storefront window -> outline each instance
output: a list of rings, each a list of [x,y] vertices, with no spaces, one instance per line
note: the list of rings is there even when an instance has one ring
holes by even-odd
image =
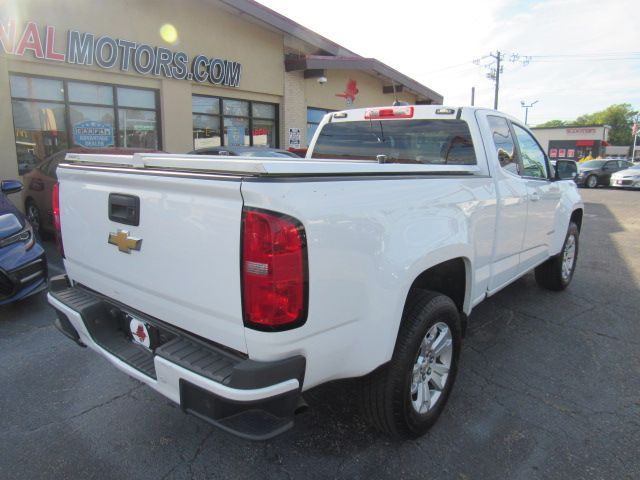
[[[115,140],[114,136],[115,128],[115,120],[113,108],[74,105],[70,105],[70,119],[72,127],[72,145],[83,146],[89,148],[102,148],[115,146]]]
[[[194,149],[221,146],[220,117],[215,116],[205,115],[201,114],[193,114],[193,127]]]
[[[193,113],[199,113],[211,115],[220,115],[220,102],[219,98],[215,97],[196,96],[192,96],[192,109]]]
[[[240,100],[194,95],[192,99],[194,149],[218,146],[253,146],[276,147],[278,143],[277,112],[277,105]]]
[[[19,174],[23,175],[29,171],[44,158],[58,151],[67,147],[68,143],[65,125],[65,106],[61,103],[56,103],[33,101],[21,101],[13,100],[12,105]]]
[[[64,101],[64,94],[63,81],[31,77],[15,76],[10,76],[10,87],[12,98],[24,98],[45,100]]]
[[[106,85],[92,84],[88,83],[68,82],[68,96],[70,102],[84,103],[102,105],[113,105],[113,87]]]
[[[25,174],[40,161],[61,150],[76,146],[92,148],[119,147],[132,147],[160,149],[157,99],[156,90],[121,87],[105,84],[12,75],[10,79],[15,137],[20,175]]]
[[[119,126],[118,135],[119,145],[126,148],[135,148],[158,149],[156,113],[151,111],[128,109],[119,109]]]
[[[252,107],[253,109],[253,117],[261,118],[276,119],[276,106],[272,104],[257,103],[253,103]]]
[[[259,146],[269,146],[275,144],[275,122],[270,120],[255,119],[253,122],[253,130],[252,132],[254,145]]]
[[[249,120],[245,119],[230,117],[224,117],[224,145],[229,146],[250,146],[249,127]]]
[[[121,88],[121,87],[117,89],[117,93],[118,105],[127,107],[151,109],[156,109],[155,91],[145,89]]]

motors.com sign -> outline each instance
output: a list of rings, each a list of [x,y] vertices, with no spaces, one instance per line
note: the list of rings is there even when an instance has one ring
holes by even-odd
[[[39,59],[82,65],[95,65],[107,69],[117,68],[124,72],[134,71],[143,75],[151,75],[210,84],[239,87],[242,67],[238,62],[198,54],[192,58],[184,52],[171,50],[164,47],[152,46],[123,39],[115,39],[109,36],[100,36],[90,33],[68,30],[66,48],[55,45],[56,27],[48,25],[42,30],[34,21],[28,22],[21,31],[17,29],[15,19],[0,23],[0,44],[5,54],[23,57],[28,53]]]

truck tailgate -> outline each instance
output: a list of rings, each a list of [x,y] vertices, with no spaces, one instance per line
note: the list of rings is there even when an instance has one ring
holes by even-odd
[[[96,170],[79,168],[59,168],[62,238],[66,255],[65,266],[71,279],[104,295],[175,326],[238,351],[246,353],[241,303],[240,274],[240,229],[242,206],[241,177],[165,176],[153,173]],[[109,219],[110,193],[139,198],[139,225],[130,225]],[[121,236],[141,240],[140,249],[125,253],[116,245],[109,243],[110,234],[117,234],[120,229],[128,233]]]

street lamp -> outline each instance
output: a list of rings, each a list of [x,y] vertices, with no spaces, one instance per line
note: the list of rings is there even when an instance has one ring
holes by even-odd
[[[537,102],[538,104],[538,100],[534,101],[531,104],[527,105],[526,105],[524,101],[521,101],[521,105],[524,109],[525,107],[525,125],[529,125],[527,124],[528,116],[528,112],[529,108],[532,108]]]

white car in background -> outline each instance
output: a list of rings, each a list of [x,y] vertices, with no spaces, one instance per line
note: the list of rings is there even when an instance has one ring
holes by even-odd
[[[610,184],[612,187],[629,188],[640,188],[640,162],[626,169],[617,172],[611,175]]]

